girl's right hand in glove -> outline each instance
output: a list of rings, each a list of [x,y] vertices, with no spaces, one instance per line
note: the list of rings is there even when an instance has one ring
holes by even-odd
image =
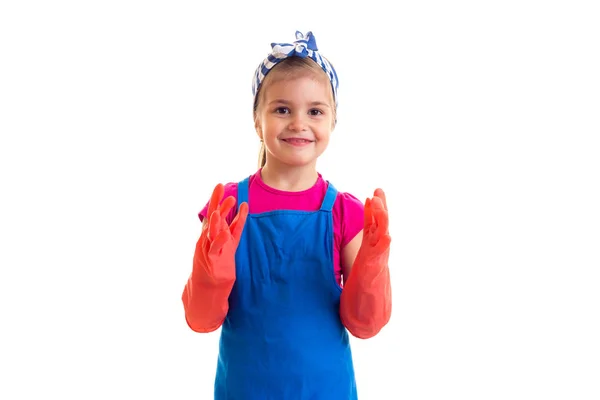
[[[229,196],[221,203],[224,193],[224,186],[219,183],[215,188],[208,205],[207,220],[203,225],[201,235],[196,245],[193,264],[193,279],[210,285],[231,284],[235,279],[235,254],[245,223],[248,213],[248,204],[245,202],[240,205],[237,215],[229,226],[225,218],[236,203],[234,196]]]

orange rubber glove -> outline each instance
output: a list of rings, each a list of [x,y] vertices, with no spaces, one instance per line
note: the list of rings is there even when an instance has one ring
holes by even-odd
[[[245,223],[248,212],[248,204],[244,202],[240,205],[238,213],[229,227],[226,221],[227,215],[236,202],[234,197],[230,196],[221,203],[224,193],[224,188],[222,184],[218,184],[213,191],[208,207],[207,217],[208,221],[203,224],[201,235],[197,242],[193,260],[193,268],[183,292],[182,298],[187,323],[191,329],[197,332],[211,332],[219,328],[223,322],[228,312],[228,299],[236,278],[235,273],[235,254]]]
[[[366,339],[374,336],[388,323],[391,316],[391,287],[388,263],[391,240],[388,229],[389,224],[386,200],[383,190],[377,189],[374,193],[374,198],[366,200],[364,210],[364,223],[362,243],[352,267],[348,279],[343,288],[340,301],[340,313],[341,321],[351,334],[359,338]]]

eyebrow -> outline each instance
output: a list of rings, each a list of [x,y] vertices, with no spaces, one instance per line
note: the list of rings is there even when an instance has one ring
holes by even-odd
[[[278,103],[278,104],[282,104],[289,105],[292,103],[288,101],[283,99],[276,99],[268,103],[270,104],[270,105]],[[311,106],[322,106],[329,107],[331,106],[327,103],[319,101],[315,101],[310,103]]]

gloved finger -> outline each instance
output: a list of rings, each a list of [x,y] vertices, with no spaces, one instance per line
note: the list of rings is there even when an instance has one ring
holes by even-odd
[[[228,230],[220,231],[211,244],[208,254],[208,258],[219,256],[226,245],[231,239],[231,235]]]
[[[219,212],[213,212],[210,217],[209,226],[208,236],[208,240],[212,243],[215,239],[219,232],[223,230],[221,225],[222,223],[222,219]]]
[[[388,250],[391,244],[391,237],[387,234],[383,234],[374,245],[376,253],[381,254]]]
[[[234,207],[236,203],[236,199],[232,196],[228,196],[221,204],[219,208],[219,213],[223,220],[225,220],[227,215],[228,215],[232,207]]]
[[[199,258],[201,262],[202,261],[204,261],[202,259],[204,252],[205,237],[201,236],[200,236],[196,243],[194,255],[194,259]]]
[[[382,208],[383,209],[378,209],[374,210],[373,214],[376,221],[378,235],[380,236],[388,233],[389,225],[389,220],[387,211]]]
[[[219,205],[224,194],[224,186],[220,183],[218,183],[215,187],[211,196],[208,206],[207,212],[207,216],[211,217],[214,212],[218,209]]]
[[[385,212],[383,204],[380,198],[376,197],[373,197],[370,202],[372,219],[373,220],[370,231],[373,234],[377,233],[379,229],[379,220],[376,216],[381,212]]]
[[[364,224],[363,228],[365,232],[369,231],[373,224],[373,220],[371,208],[371,199],[367,198],[365,202],[364,209]]]
[[[385,210],[388,210],[387,206],[387,202],[385,194],[382,188],[377,188],[374,193],[374,196],[381,199],[383,206]]]
[[[235,217],[230,227],[230,230],[235,242],[236,246],[239,242],[247,218],[248,212],[248,202],[244,202],[240,205],[238,213]]]
[[[371,201],[371,205],[372,211],[373,212],[376,210],[385,210],[384,202],[380,197],[374,196]]]
[[[194,269],[201,268],[205,270],[204,266],[208,265],[207,264],[207,256],[209,249],[210,243],[205,235],[202,235],[197,242],[195,251],[193,259]]]

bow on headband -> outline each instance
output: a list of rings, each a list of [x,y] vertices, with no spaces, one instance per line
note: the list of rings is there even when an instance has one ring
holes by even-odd
[[[335,102],[337,107],[337,98],[338,80],[336,72],[332,65],[323,57],[319,54],[314,35],[310,31],[305,35],[296,30],[296,40],[292,43],[271,43],[272,51],[258,67],[253,80],[252,90],[255,98],[262,82],[267,74],[273,67],[286,58],[293,57],[309,58],[316,62],[323,70],[327,75],[331,83]]]
[[[292,56],[298,56],[304,58],[309,56],[309,50],[312,52],[318,51],[315,39],[312,32],[308,32],[305,37],[301,32],[297,31],[296,34],[296,41],[292,44],[283,44],[271,43],[272,53],[275,57],[283,59]]]

